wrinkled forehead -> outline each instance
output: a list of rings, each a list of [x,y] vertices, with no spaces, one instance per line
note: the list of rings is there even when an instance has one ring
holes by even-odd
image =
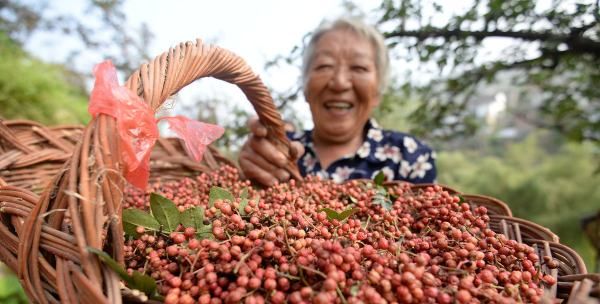
[[[321,33],[314,42],[314,45],[317,46],[323,43],[323,40],[327,40],[336,39],[341,41],[346,40],[352,40],[357,41],[360,43],[368,44],[372,47],[374,47],[374,44],[366,33],[363,33],[353,28],[349,27],[338,27],[327,30]]]
[[[341,28],[339,29],[333,29],[322,34],[316,42],[315,45],[311,60],[323,56],[337,56],[342,55],[351,58],[358,58],[367,59],[375,61],[375,47],[371,41],[365,36],[351,29]]]

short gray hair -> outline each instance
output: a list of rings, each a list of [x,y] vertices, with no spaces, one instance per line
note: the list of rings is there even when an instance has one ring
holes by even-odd
[[[302,76],[303,84],[306,85],[310,65],[314,57],[315,47],[321,37],[326,33],[335,30],[344,29],[349,30],[369,40],[374,47],[376,56],[375,61],[379,85],[379,93],[383,94],[388,85],[389,77],[389,56],[388,49],[383,36],[376,28],[367,24],[360,19],[353,17],[341,17],[334,20],[325,20],[316,28],[304,50],[302,66]]]

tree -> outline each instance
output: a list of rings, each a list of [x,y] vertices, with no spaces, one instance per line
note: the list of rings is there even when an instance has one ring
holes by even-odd
[[[411,119],[418,123],[420,133],[431,134],[431,130],[442,136],[472,133],[477,127],[473,114],[469,109],[475,92],[482,86],[496,81],[503,72],[509,71],[515,87],[527,85],[537,87],[539,103],[531,106],[539,113],[532,119],[537,126],[556,130],[572,139],[579,141],[589,140],[600,142],[600,92],[597,88],[600,78],[600,13],[599,2],[554,0],[550,1],[518,0],[475,0],[461,11],[454,12],[434,1],[403,0],[399,1],[384,0],[380,7],[379,25],[384,29],[386,38],[393,50],[409,59],[417,58],[422,66],[436,66],[438,72],[434,80],[423,84],[412,82],[406,83],[404,89],[409,92],[418,94],[425,102],[411,115]],[[488,43],[494,39],[505,45],[498,56],[487,56],[484,52]]]
[[[377,10],[364,14],[350,1],[344,0],[343,4],[349,15],[357,15],[375,23],[383,31],[393,56],[391,61],[411,64],[393,68],[396,76],[400,76],[382,101],[382,108],[378,115],[383,117],[396,107],[387,104],[419,100],[420,105],[405,117],[410,120],[411,132],[423,138],[442,140],[472,135],[479,129],[481,120],[474,113],[474,104],[477,100],[477,93],[484,87],[509,80],[514,91],[520,90],[519,106],[510,113],[517,119],[537,127],[555,130],[573,140],[600,142],[600,90],[595,89],[600,80],[600,17],[598,2],[557,0],[540,1],[530,0],[474,0],[462,7],[456,9],[457,1],[383,0]],[[288,55],[277,58],[267,64],[268,68],[280,64],[299,64],[303,47],[298,44]],[[298,96],[298,90],[290,89],[290,96],[281,95],[282,105]],[[494,48],[495,54],[489,55],[490,45]]]
[[[118,70],[128,75],[135,71],[142,61],[152,59],[148,54],[148,47],[153,37],[146,24],[142,23],[138,29],[132,28],[127,25],[127,18],[123,6],[125,0],[88,0],[84,2],[69,3],[67,9],[52,1],[30,1],[0,0],[0,31],[5,32],[13,41],[22,46],[26,44],[29,39],[35,38],[35,34],[43,33],[56,36],[56,41],[63,39],[75,39],[78,45],[70,48],[66,66],[74,66],[79,56],[91,53],[102,54],[102,57],[112,60]],[[76,14],[70,6],[78,7],[76,4],[83,4],[82,14]],[[92,72],[85,70],[85,74]]]
[[[58,65],[45,63],[31,57],[5,35],[0,32],[0,79],[0,118],[15,118],[28,119],[51,125],[63,123],[85,123],[89,118],[87,111],[87,93],[79,86],[73,85],[70,79],[77,78],[62,66]]]
[[[127,75],[131,74],[143,60],[149,59],[147,51],[152,35],[143,23],[139,31],[133,31],[126,26],[126,17],[123,11],[123,0],[91,0],[86,3],[78,2],[85,5],[84,15],[77,15],[71,10],[52,6],[57,4],[40,1],[28,1],[0,0],[0,58],[4,59],[0,62],[0,119],[20,118],[31,119],[45,124],[82,123],[88,120],[86,78],[91,77],[91,69],[78,67],[78,57],[95,53],[97,57],[111,59],[117,68]],[[52,36],[54,41],[74,40],[73,44],[65,43],[70,49],[67,57],[51,64],[41,61],[25,50],[25,45],[41,33]]]

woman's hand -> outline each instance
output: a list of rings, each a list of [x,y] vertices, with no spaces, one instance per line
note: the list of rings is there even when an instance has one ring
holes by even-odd
[[[249,120],[248,125],[251,133],[248,139],[242,148],[239,157],[239,165],[245,176],[249,179],[266,186],[271,186],[277,181],[283,182],[290,179],[290,174],[284,168],[288,161],[285,155],[279,151],[267,138],[267,130],[260,122],[256,116]],[[298,159],[304,152],[304,146],[299,142],[291,142],[292,146],[296,149]]]

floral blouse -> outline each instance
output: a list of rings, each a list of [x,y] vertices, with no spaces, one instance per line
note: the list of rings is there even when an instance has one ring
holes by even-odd
[[[412,136],[404,133],[381,129],[372,118],[365,126],[366,136],[362,145],[354,155],[348,155],[335,161],[327,168],[322,168],[313,148],[312,135],[312,130],[308,130],[294,133],[287,133],[290,140],[300,141],[305,146],[305,152],[298,161],[300,173],[304,176],[311,174],[320,176],[326,179],[331,179],[339,183],[351,179],[372,179],[382,170],[387,180],[401,180],[413,183],[433,183],[436,177],[435,152],[429,147]]]

